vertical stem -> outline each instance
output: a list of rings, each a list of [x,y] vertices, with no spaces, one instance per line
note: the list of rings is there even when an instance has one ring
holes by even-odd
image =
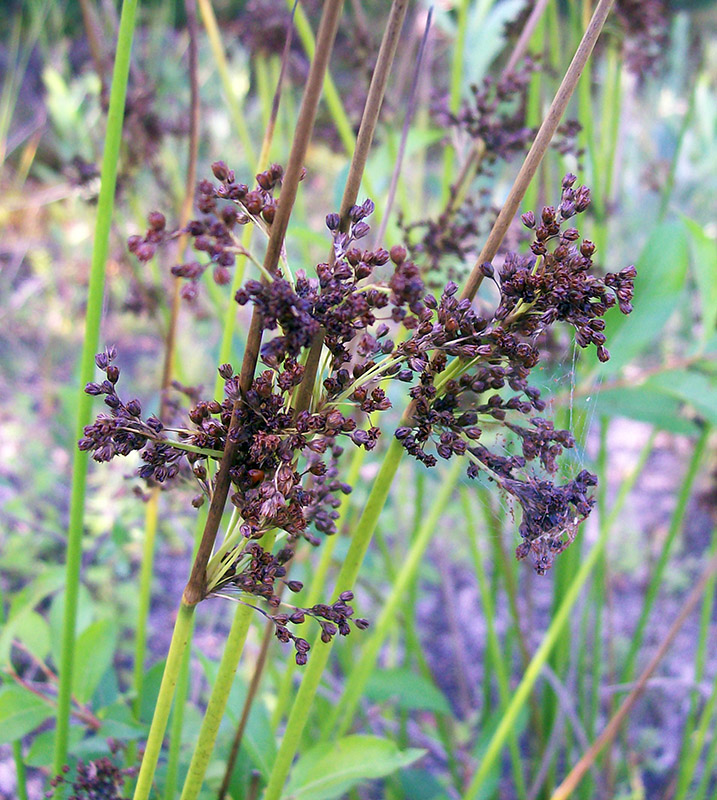
[[[26,770],[23,758],[22,749],[22,744],[21,740],[12,741],[13,758],[16,770],[16,774],[17,794],[18,800],[28,800],[27,786],[26,781]]]
[[[459,110],[461,95],[461,83],[463,75],[463,64],[468,22],[468,12],[471,6],[470,0],[462,0],[458,8],[456,41],[454,45],[449,97],[449,110],[452,114]],[[449,144],[444,151],[443,173],[441,197],[441,204],[445,205],[448,201],[455,158],[454,148]]]
[[[363,646],[360,657],[346,679],[340,701],[332,709],[322,727],[321,740],[342,736],[346,733],[352,721],[365,686],[377,662],[379,651],[393,624],[400,605],[405,599],[407,590],[417,571],[430,540],[438,530],[440,519],[452,495],[463,465],[460,459],[455,459],[455,463],[441,481],[441,487],[410,548],[393,583],[390,593],[384,602],[373,633]]]
[[[219,726],[221,722],[251,621],[254,610],[246,605],[239,605],[236,610],[232,624],[225,645],[217,676],[202,724],[181,796],[181,800],[192,800],[198,796],[214,745]]]
[[[191,631],[194,608],[182,602],[178,611],[166,664],[156,703],[153,717],[133,797],[136,800],[147,800],[150,794],[155,770],[172,704],[174,693],[185,651]]]
[[[501,711],[505,710],[510,699],[509,679],[506,667],[507,662],[501,649],[494,622],[496,617],[487,577],[476,535],[469,529],[467,532],[472,559],[478,583],[487,633],[487,644],[486,651],[490,652],[497,680]],[[516,791],[519,798],[525,798],[527,793],[521,765],[521,758],[517,734],[512,733],[509,739],[509,746],[511,754],[511,761]],[[461,489],[461,500],[468,528],[473,518],[473,512],[468,493],[465,489]]]
[[[80,386],[78,390],[76,440],[81,437],[85,426],[90,423],[92,398],[84,392],[84,385],[92,380],[95,369],[94,358],[98,345],[111,221],[112,217],[131,49],[137,0],[123,0],[113,75],[101,172],[101,184],[95,228],[84,337],[80,366]],[[78,596],[79,591],[88,453],[74,449],[66,566],[65,603],[63,622],[54,759],[53,767],[58,775],[67,757]]]
[[[318,635],[312,647],[310,659],[304,671],[304,676],[291,710],[282,742],[276,757],[263,800],[277,800],[280,796],[295,754],[299,747],[301,735],[310,712],[312,703],[331,653],[332,643],[323,644]],[[363,513],[357,524],[348,553],[336,582],[337,590],[344,590],[354,585],[362,562],[389,492],[404,451],[399,441],[393,437],[368,497]]]
[[[235,94],[232,84],[228,65],[215,15],[212,7],[211,0],[197,0],[202,19],[207,35],[232,120],[243,148],[246,162],[251,165],[256,160],[250,132],[246,121],[246,117]]]
[[[621,675],[621,682],[625,682],[631,679],[637,656],[640,650],[647,622],[659,590],[662,584],[662,577],[671,553],[673,543],[682,526],[693,484],[703,458],[711,429],[706,425],[696,445],[681,486],[676,507],[673,513],[667,535],[663,544],[658,562],[656,566],[648,587],[638,623],[631,639],[631,645],[627,655]]]

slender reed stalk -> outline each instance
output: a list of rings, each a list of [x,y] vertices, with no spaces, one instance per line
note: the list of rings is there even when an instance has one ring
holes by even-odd
[[[386,229],[395,198],[397,188],[405,153],[408,136],[415,112],[421,68],[432,21],[433,9],[432,6],[428,12],[424,31],[416,58],[416,64],[408,99],[406,113],[402,129],[398,153],[396,160],[389,187],[386,204],[377,235],[375,240],[379,243],[383,242]]]
[[[134,661],[134,688],[135,692],[134,713],[137,718],[142,703],[147,635],[147,624],[149,613],[154,562],[154,545],[157,531],[160,489],[156,485],[151,492],[145,515],[145,532],[140,573],[138,616],[136,631]],[[190,219],[193,203],[199,142],[199,123],[200,101],[198,81],[198,48],[195,9],[193,0],[185,0],[189,38],[188,57],[188,70],[190,87],[189,132],[187,167],[184,190],[178,226],[182,229]],[[172,295],[169,322],[165,339],[165,349],[161,385],[160,418],[164,418],[167,410],[168,394],[172,379],[176,349],[177,325],[181,300],[180,290],[182,281],[176,276],[172,282]],[[178,259],[182,259],[188,236],[181,234],[177,247]]]
[[[15,765],[16,775],[16,788],[18,800],[28,800],[27,784],[26,779],[26,769],[22,752],[22,742],[18,740],[12,743],[13,760]]]
[[[637,656],[641,648],[647,623],[662,582],[662,578],[670,556],[675,538],[682,527],[693,485],[705,453],[710,433],[710,427],[706,425],[694,449],[686,472],[679,491],[677,504],[672,516],[667,534],[663,543],[659,558],[649,584],[641,610],[641,614],[631,639],[631,643],[619,681],[623,683],[631,680]]]
[[[95,370],[94,356],[98,347],[111,221],[114,207],[114,199],[131,50],[137,0],[123,0],[113,73],[101,174],[101,183],[96,219],[82,354],[80,360],[80,386],[77,399],[76,439],[81,438],[85,426],[91,422],[92,398],[84,392],[85,385],[93,379]],[[88,453],[74,448],[66,563],[65,600],[62,634],[62,642],[53,770],[58,775],[66,761],[68,743],[78,598],[79,591]]]
[[[196,0],[198,5],[220,79],[229,111],[235,128],[243,148],[245,159],[249,164],[255,163],[256,159],[252,142],[252,138],[246,121],[246,117],[235,94],[231,79],[230,71],[213,8],[210,0]]]
[[[471,6],[470,0],[462,0],[458,8],[456,36],[453,51],[449,97],[449,110],[452,114],[459,110],[461,87],[468,22],[468,13]],[[455,158],[455,153],[453,147],[447,146],[444,155],[441,201],[443,206],[448,202]]]
[[[491,659],[496,675],[501,710],[504,711],[508,704],[510,697],[509,675],[506,667],[506,663],[495,628],[495,607],[492,600],[487,577],[476,535],[473,535],[470,529],[473,516],[473,510],[468,492],[462,487],[461,499],[467,530],[470,550],[478,583],[484,618],[486,622],[487,642],[486,652],[490,652]],[[518,797],[522,799],[526,797],[527,792],[524,778],[517,734],[512,733],[509,739],[509,745],[514,783]]]
[[[255,612],[250,605],[238,604],[220,662],[217,675],[202,723],[181,795],[181,800],[195,800],[199,794],[224,713],[251,621]],[[263,547],[270,550],[273,544],[274,533],[267,533],[261,541]]]
[[[433,503],[409,549],[393,582],[390,594],[383,601],[380,615],[375,624],[373,634],[363,646],[360,657],[346,679],[340,701],[333,706],[322,727],[321,740],[344,735],[350,726],[367,682],[376,665],[380,649],[394,624],[396,615],[410,585],[416,574],[429,543],[438,529],[440,520],[451,498],[463,466],[457,459],[440,483],[441,487]]]
[[[717,696],[717,677],[716,675],[711,696],[702,711],[699,724],[695,729],[695,719],[697,712],[698,692],[691,692],[690,707],[684,726],[683,739],[678,762],[679,766],[674,800],[685,800],[704,744],[705,733],[716,708]],[[717,575],[713,574],[706,587],[701,612],[699,641],[695,658],[695,669],[694,680],[697,685],[703,680],[708,641],[710,636],[710,625],[714,604],[715,587],[717,583]],[[712,543],[710,549],[710,556],[717,556],[717,527],[712,533]],[[697,729],[697,736],[692,739]]]
[[[473,298],[482,280],[481,265],[494,257],[525,192],[548,146],[602,27],[614,0],[600,0],[571,64],[511,190],[508,201],[512,208],[509,216],[502,210],[463,290],[463,297]],[[337,580],[337,587],[353,586],[394,479],[404,451],[399,441],[393,438],[388,448],[353,536],[350,548]],[[312,702],[330,655],[330,646],[326,645],[313,655],[305,671],[303,680],[290,714],[283,740],[278,752],[266,791],[264,800],[278,800],[295,754],[299,746],[302,731],[307,720]],[[572,604],[562,609],[564,622]],[[581,573],[583,582],[588,576],[589,569]],[[532,683],[523,690],[527,697]],[[405,413],[409,419],[412,412],[410,406]],[[560,631],[560,625],[553,634],[555,638]],[[602,547],[596,545],[597,556]],[[545,655],[551,650],[549,646],[545,648]],[[577,597],[578,585],[572,603]]]
[[[688,596],[677,617],[673,622],[658,649],[640,676],[635,686],[623,702],[618,711],[610,720],[598,738],[552,794],[551,800],[567,800],[577,788],[580,782],[603,748],[614,739],[635,704],[645,690],[647,682],[668,650],[686,620],[697,605],[710,579],[717,571],[717,555],[714,555],[709,561],[696,584]]]
[[[180,669],[191,632],[195,608],[182,603],[179,608],[156,704],[134,793],[134,800],[147,800],[151,792],[154,773],[161,749],[164,733],[171,709],[174,692],[180,672]]]
[[[529,665],[483,755],[482,760],[467,789],[463,800],[476,800],[480,795],[481,788],[512,731],[514,724],[555,644],[559,637],[582,587],[598,562],[606,545],[610,530],[619,515],[653,448],[656,432],[653,431],[639,458],[636,466],[630,476],[623,482],[610,514],[605,520],[601,522],[599,536],[565,594],[540,645]]]

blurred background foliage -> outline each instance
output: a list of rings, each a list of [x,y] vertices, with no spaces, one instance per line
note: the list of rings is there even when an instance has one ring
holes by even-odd
[[[515,689],[595,539],[610,525],[607,553],[595,567],[515,728],[531,797],[546,797],[600,729],[674,617],[708,551],[715,549],[717,358],[717,9],[709,0],[618,3],[569,113],[582,124],[572,153],[551,152],[524,208],[554,201],[568,168],[594,189],[595,202],[584,234],[597,242],[600,262],[611,271],[637,263],[635,313],[609,321],[612,360],[606,366],[578,356],[567,335],[550,344],[554,356],[540,377],[560,422],[576,426],[581,443],[572,460],[596,468],[602,480],[598,513],[548,578],[538,578],[509,558],[518,534],[508,501],[461,482],[384,646],[351,729],[427,750],[425,758],[353,796],[421,799],[461,796],[505,709],[500,676]],[[57,0],[10,1],[0,17],[0,270],[0,581],[2,608],[0,708],[29,707],[25,721],[0,732],[0,760],[11,764],[21,741],[30,797],[46,782],[52,753],[51,708],[18,694],[17,676],[33,685],[50,684],[56,667],[77,376],[112,54],[118,16],[113,2],[82,3]],[[147,212],[157,208],[176,220],[182,199],[188,125],[187,33],[184,5],[172,0],[143,1],[134,47],[101,340],[118,346],[125,377],[145,407],[156,409],[170,294],[169,255],[140,266],[126,251],[126,238],[145,229]],[[132,647],[144,522],[142,492],[131,459],[90,471],[79,634],[86,639],[76,702],[90,714],[73,727],[73,758],[104,756],[107,737],[134,743],[145,736],[176,604],[187,574],[195,517],[187,512],[190,495],[164,495],[150,619],[150,654],[142,709],[132,714]],[[580,788],[580,797],[708,797],[717,791],[715,717],[717,658],[711,584],[699,619],[691,619],[617,742]],[[444,122],[451,95],[467,100],[473,85],[501,72],[528,5],[520,0],[438,2],[393,213],[386,226],[387,245],[404,239],[403,226],[437,216],[469,144]],[[279,71],[288,14],[284,2],[216,2],[214,6],[231,80],[224,86],[206,31],[200,30],[201,130],[199,176],[221,157],[249,184]],[[287,245],[292,263],[311,271],[325,256],[324,215],[337,208],[387,4],[377,1],[348,3],[331,68],[337,92],[322,107]],[[358,590],[363,615],[376,619],[405,554],[443,476],[404,463]],[[365,189],[384,210],[427,5],[412,6],[367,172]],[[530,49],[541,58],[525,99],[525,124],[538,124],[579,38],[584,3],[551,2]],[[211,385],[228,294],[207,280],[196,303],[181,310],[177,377],[182,383]],[[253,782],[252,769],[266,777],[275,748],[277,696],[292,671],[276,642],[232,782],[237,798]],[[227,624],[227,608],[215,601],[200,608],[185,740],[192,742]],[[271,158],[285,162],[308,63],[300,25],[292,49]],[[486,231],[517,170],[519,159],[497,163],[474,180],[467,194],[482,205],[475,218]],[[340,646],[305,738],[310,743],[363,647],[359,635]],[[482,785],[480,797],[520,797],[506,756]],[[236,721],[230,718],[222,732],[206,795],[214,796]],[[350,521],[361,507],[377,462],[367,459],[352,497]],[[440,282],[473,262],[446,255],[431,278]],[[237,715],[251,674],[251,657],[242,667],[230,713]],[[649,7],[658,17],[658,32],[629,27]],[[0,771],[0,796],[20,797],[14,776]],[[316,27],[320,2],[303,3],[309,27]],[[305,554],[296,575],[309,580],[315,559]],[[245,317],[233,347],[240,362]],[[258,620],[251,641],[256,654],[262,632]],[[332,566],[348,546],[341,536]]]

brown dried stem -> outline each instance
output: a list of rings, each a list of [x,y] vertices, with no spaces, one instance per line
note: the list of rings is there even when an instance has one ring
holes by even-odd
[[[577,788],[582,779],[604,747],[616,737],[633,707],[644,691],[649,679],[670,647],[682,626],[697,605],[711,576],[717,571],[717,554],[711,558],[695,586],[684,603],[680,612],[672,624],[659,647],[642,673],[633,689],[610,720],[601,734],[581,758],[551,796],[551,800],[567,800]]]
[[[393,0],[369,89],[340,207],[340,230],[345,231],[348,226],[348,213],[356,202],[367,160],[372,143],[389,76],[395,56],[400,35],[404,22],[408,6],[408,0]],[[294,408],[297,413],[309,407],[323,347],[324,331],[319,331],[314,338],[307,358],[303,380],[298,388],[294,402]],[[329,258],[333,261],[333,247]]]
[[[495,256],[519,208],[521,202],[551,142],[605,22],[615,0],[599,0],[594,13],[543,122],[517,176],[508,196],[494,224],[474,267],[465,284],[461,297],[473,300],[483,280],[481,265],[492,260]]]
[[[290,216],[296,196],[305,158],[312,132],[329,59],[333,46],[343,5],[343,1],[325,3],[317,38],[316,50],[310,69],[275,217],[273,221],[263,265],[265,270],[272,274],[276,272]],[[230,488],[230,469],[236,454],[237,446],[232,436],[236,429],[241,396],[235,402],[223,455],[217,473],[213,492],[203,534],[183,597],[183,603],[193,607],[205,596],[206,582],[206,567],[212,552]],[[242,396],[250,388],[259,354],[262,332],[261,316],[255,310],[252,315],[240,377],[239,385]]]
[[[510,57],[504,68],[504,73],[508,73],[513,72],[520,61],[525,55],[533,33],[548,4],[548,0],[537,0],[514,48],[513,52]]]

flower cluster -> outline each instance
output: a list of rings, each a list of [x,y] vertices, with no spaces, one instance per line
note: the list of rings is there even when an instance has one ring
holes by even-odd
[[[61,773],[50,780],[51,790],[46,793],[45,797],[49,798],[57,796],[57,786],[68,786],[69,793],[66,800],[122,800],[125,778],[133,775],[137,772],[135,766],[123,769],[119,768],[110,757],[102,757],[88,762],[78,761],[73,777],[67,777],[71,767],[65,765]],[[111,739],[107,741],[112,755],[116,755],[122,746],[116,741]]]
[[[530,554],[540,573],[573,538],[577,524],[589,514],[594,477],[585,471],[563,486],[536,477],[525,468],[534,461],[551,475],[563,450],[574,446],[574,438],[539,415],[546,409],[539,391],[528,384],[529,373],[539,363],[538,336],[559,320],[571,324],[580,347],[596,346],[599,359],[606,360],[603,314],[614,305],[629,314],[635,273],[634,266],[601,279],[592,274],[594,246],[565,223],[589,205],[589,191],[570,174],[564,179],[560,204],[522,217],[533,238],[527,254],[509,253],[500,265],[483,264],[482,273],[499,286],[501,299],[492,315],[482,315],[469,299],[461,299],[454,283],[448,283],[438,297],[426,292],[418,269],[403,247],[363,249],[359,243],[369,233],[370,199],[352,208],[344,221],[332,213],[325,220],[332,239],[331,258],[316,267],[316,278],[299,271],[294,280],[281,273],[248,283],[235,294],[238,305],[252,304],[262,326],[261,368],[245,392],[230,364],[219,366],[225,392],[222,401],[192,396],[187,425],[167,429],[155,416],[144,420],[137,400],[122,401],[116,391],[119,374],[113,349],[96,357],[107,379],[87,386],[89,394],[103,395],[110,410],[86,428],[80,447],[102,462],[138,449],[144,462],[139,475],[162,482],[183,473],[197,481],[201,492],[194,505],[213,492],[207,460],[221,458],[231,437],[233,457],[229,470],[238,533],[208,591],[229,586],[244,595],[256,596],[275,609],[280,604],[277,581],[286,583],[286,565],[300,536],[317,545],[321,534],[334,534],[340,496],[352,488],[339,479],[342,442],[372,450],[382,432],[375,416],[391,407],[385,382],[409,384],[410,407],[395,435],[409,454],[428,466],[457,455],[467,459],[469,477],[485,473],[523,506],[519,558]],[[205,218],[189,224],[196,245],[228,269],[233,238],[226,209],[218,209],[219,198],[226,198],[235,224],[250,218],[269,226],[282,171],[276,165],[258,176],[253,195],[221,161],[212,167],[220,186],[202,182],[198,201]],[[318,618],[326,636],[347,632],[351,611],[343,594],[337,605],[298,609],[274,619],[279,639],[293,640],[299,661],[306,659],[306,645],[285,627],[307,616]],[[519,456],[496,452],[496,432],[510,432],[522,449]],[[257,541],[271,531],[282,531],[287,545],[275,556]],[[324,355],[317,373],[308,366],[317,347]],[[306,381],[310,387],[308,403],[296,403]],[[157,215],[148,233],[166,234]],[[134,251],[155,243],[146,240],[133,243]],[[195,281],[197,277],[183,268],[174,272]]]
[[[304,584],[295,580],[285,580],[287,573],[286,563],[293,557],[293,547],[284,547],[275,555],[264,550],[258,542],[250,542],[242,551],[214,592],[221,594],[228,591],[239,591],[243,596],[252,595],[265,599],[270,609],[277,609],[282,603],[276,584],[280,580],[291,592],[300,592]],[[307,640],[293,633],[288,626],[299,626],[309,618],[314,619],[321,627],[321,638],[324,643],[330,642],[337,633],[345,637],[351,632],[350,621],[355,613],[349,602],[355,597],[351,591],[343,591],[332,605],[320,603],[304,608],[283,603],[289,611],[270,613],[256,609],[274,624],[276,637],[283,643],[293,642],[296,662],[299,666],[306,664],[310,646]],[[369,623],[366,619],[356,618],[352,621],[359,630],[367,629]]]
[[[480,145],[482,155],[478,168],[480,172],[489,173],[491,165],[500,160],[508,162],[524,154],[534,139],[537,129],[526,124],[526,101],[531,77],[539,68],[537,61],[527,56],[520,67],[497,78],[487,76],[480,85],[471,85],[471,96],[455,114],[447,113],[447,123]],[[557,136],[552,146],[562,154],[572,153],[579,158],[583,152],[577,149],[576,136],[582,128],[576,120],[568,120],[558,128]]]
[[[624,47],[626,63],[638,78],[656,71],[667,49],[669,38],[670,19],[668,5],[664,0],[617,0],[615,7],[616,14],[622,25],[625,35]]]
[[[615,304],[625,314],[630,313],[636,269],[632,266],[601,279],[592,274],[594,245],[565,223],[588,208],[590,197],[587,187],[575,185],[575,175],[565,176],[560,204],[542,209],[539,223],[532,212],[523,215],[523,224],[534,233],[529,254],[508,253],[498,269],[492,264],[482,264],[483,275],[497,284],[502,298],[490,319],[480,315],[469,300],[459,300],[455,284],[447,284],[439,300],[429,295],[424,298],[426,309],[412,337],[399,347],[418,379],[410,390],[412,403],[410,420],[395,432],[407,452],[430,467],[443,458],[466,454],[471,462],[468,473],[472,478],[485,471],[523,506],[521,558],[533,554],[535,568],[542,573],[573,536],[561,537],[587,515],[593,503],[587,492],[597,479],[585,471],[563,487],[531,476],[524,480],[515,475],[536,459],[548,473],[555,473],[560,452],[575,445],[570,432],[555,430],[550,421],[533,416],[527,426],[518,424],[521,416],[545,410],[539,391],[528,384],[529,373],[539,363],[540,353],[533,342],[557,320],[573,325],[576,342],[582,349],[594,344],[599,360],[607,361],[603,315]],[[500,427],[513,431],[522,445],[522,456],[503,456],[478,441]]]
[[[535,137],[537,129],[526,123],[526,100],[531,76],[539,67],[535,60],[527,57],[520,68],[495,79],[488,77],[479,85],[471,86],[471,96],[456,113],[440,112],[440,120],[460,137],[472,143],[461,178],[451,187],[447,205],[437,217],[417,220],[407,224],[400,223],[412,255],[419,260],[429,280],[463,279],[462,270],[476,251],[478,243],[498,213],[487,198],[481,202],[480,197],[467,192],[468,186],[476,175],[492,175],[492,167],[499,161],[507,162],[524,155]],[[560,126],[552,146],[562,154],[571,153],[579,159],[583,152],[577,148],[576,140],[581,127],[575,120],[568,120]]]

